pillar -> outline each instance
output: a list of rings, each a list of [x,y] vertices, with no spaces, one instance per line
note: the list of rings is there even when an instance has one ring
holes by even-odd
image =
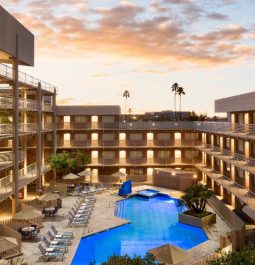
[[[18,101],[19,79],[19,51],[18,34],[16,34],[16,58],[13,59],[13,84],[12,88],[13,106],[13,129],[14,127],[13,136],[14,139],[13,144],[13,156],[14,160],[13,181],[13,190],[12,209],[12,213],[15,214],[18,212],[19,208],[19,197],[18,199],[19,191],[19,138],[19,106]]]
[[[40,190],[42,189],[42,176],[41,172],[42,164],[42,115],[41,94],[41,83],[38,83],[37,92],[37,178],[38,176],[37,182],[38,184],[37,189]]]

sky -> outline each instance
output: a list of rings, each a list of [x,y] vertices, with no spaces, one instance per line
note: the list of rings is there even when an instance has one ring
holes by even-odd
[[[58,87],[58,104],[81,105],[109,104],[120,105],[124,113],[124,99],[122,95],[125,90],[129,90],[128,108],[132,108],[134,113],[141,113],[145,111],[156,111],[174,109],[174,95],[171,91],[171,85],[176,82],[185,89],[186,95],[182,97],[182,110],[193,110],[199,113],[214,114],[214,100],[220,98],[255,91],[255,0],[136,0],[126,0],[122,1],[106,0],[0,0],[0,4],[30,30],[35,36],[35,67],[22,67],[22,71],[26,72]]]

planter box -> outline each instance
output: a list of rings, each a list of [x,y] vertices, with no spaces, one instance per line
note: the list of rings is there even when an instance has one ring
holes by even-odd
[[[212,214],[204,217],[202,218],[200,218],[186,214],[179,214],[179,222],[182,223],[198,227],[202,228],[212,224],[216,223],[216,214]]]

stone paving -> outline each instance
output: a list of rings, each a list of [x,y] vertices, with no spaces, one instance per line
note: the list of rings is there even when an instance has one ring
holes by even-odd
[[[73,196],[69,196],[62,199],[62,207],[59,211],[59,218],[48,218],[44,220],[40,235],[41,237],[46,234],[52,224],[60,231],[68,230],[73,231],[74,235],[71,246],[69,246],[69,252],[65,254],[65,258],[64,262],[58,262],[58,264],[71,264],[74,255],[82,237],[91,234],[111,228],[128,223],[128,220],[121,219],[114,216],[115,206],[116,202],[122,198],[117,195],[117,190],[110,190],[96,195],[96,202],[94,208],[87,226],[76,228],[67,227],[68,221],[66,217],[68,212],[76,201],[77,197]],[[189,261],[180,265],[189,265],[198,260],[212,253],[219,248],[219,239],[220,235],[231,229],[227,225],[217,214],[217,223],[205,231],[209,239],[209,240],[195,247],[188,251]],[[38,242],[33,243],[29,242],[22,242],[22,248],[23,256],[20,256],[30,265],[39,264],[44,264],[41,258],[41,254],[38,248]],[[152,187],[164,193],[171,195],[172,197],[179,198],[184,193],[177,191],[173,191],[168,189],[157,187]],[[151,186],[143,186],[135,187],[132,193],[145,188],[152,188]],[[55,262],[48,262],[45,264],[57,264]],[[208,206],[208,210],[213,211],[209,206]]]

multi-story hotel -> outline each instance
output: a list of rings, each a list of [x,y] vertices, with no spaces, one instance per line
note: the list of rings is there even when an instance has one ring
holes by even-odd
[[[207,184],[227,204],[238,210],[247,218],[252,219],[255,214],[255,139],[254,135],[255,111],[255,92],[229,98],[217,100],[215,104],[215,112],[227,112],[230,118],[229,122],[144,121],[136,119],[125,121],[125,115],[121,115],[120,106],[56,106],[56,87],[19,71],[19,65],[33,66],[34,60],[34,39],[32,34],[2,8],[0,7],[0,109],[1,116],[0,129],[0,209],[12,209],[14,214],[18,209],[18,202],[31,193],[40,190],[53,179],[53,175],[48,164],[48,157],[57,152],[68,151],[79,149],[84,151],[91,157],[91,163],[87,166],[93,173],[93,181],[106,181],[111,174],[120,170],[128,173],[128,178],[136,182],[151,182],[157,183],[157,170],[168,168],[171,175],[181,170],[193,172],[193,179]],[[172,183],[164,183],[170,188]]]

